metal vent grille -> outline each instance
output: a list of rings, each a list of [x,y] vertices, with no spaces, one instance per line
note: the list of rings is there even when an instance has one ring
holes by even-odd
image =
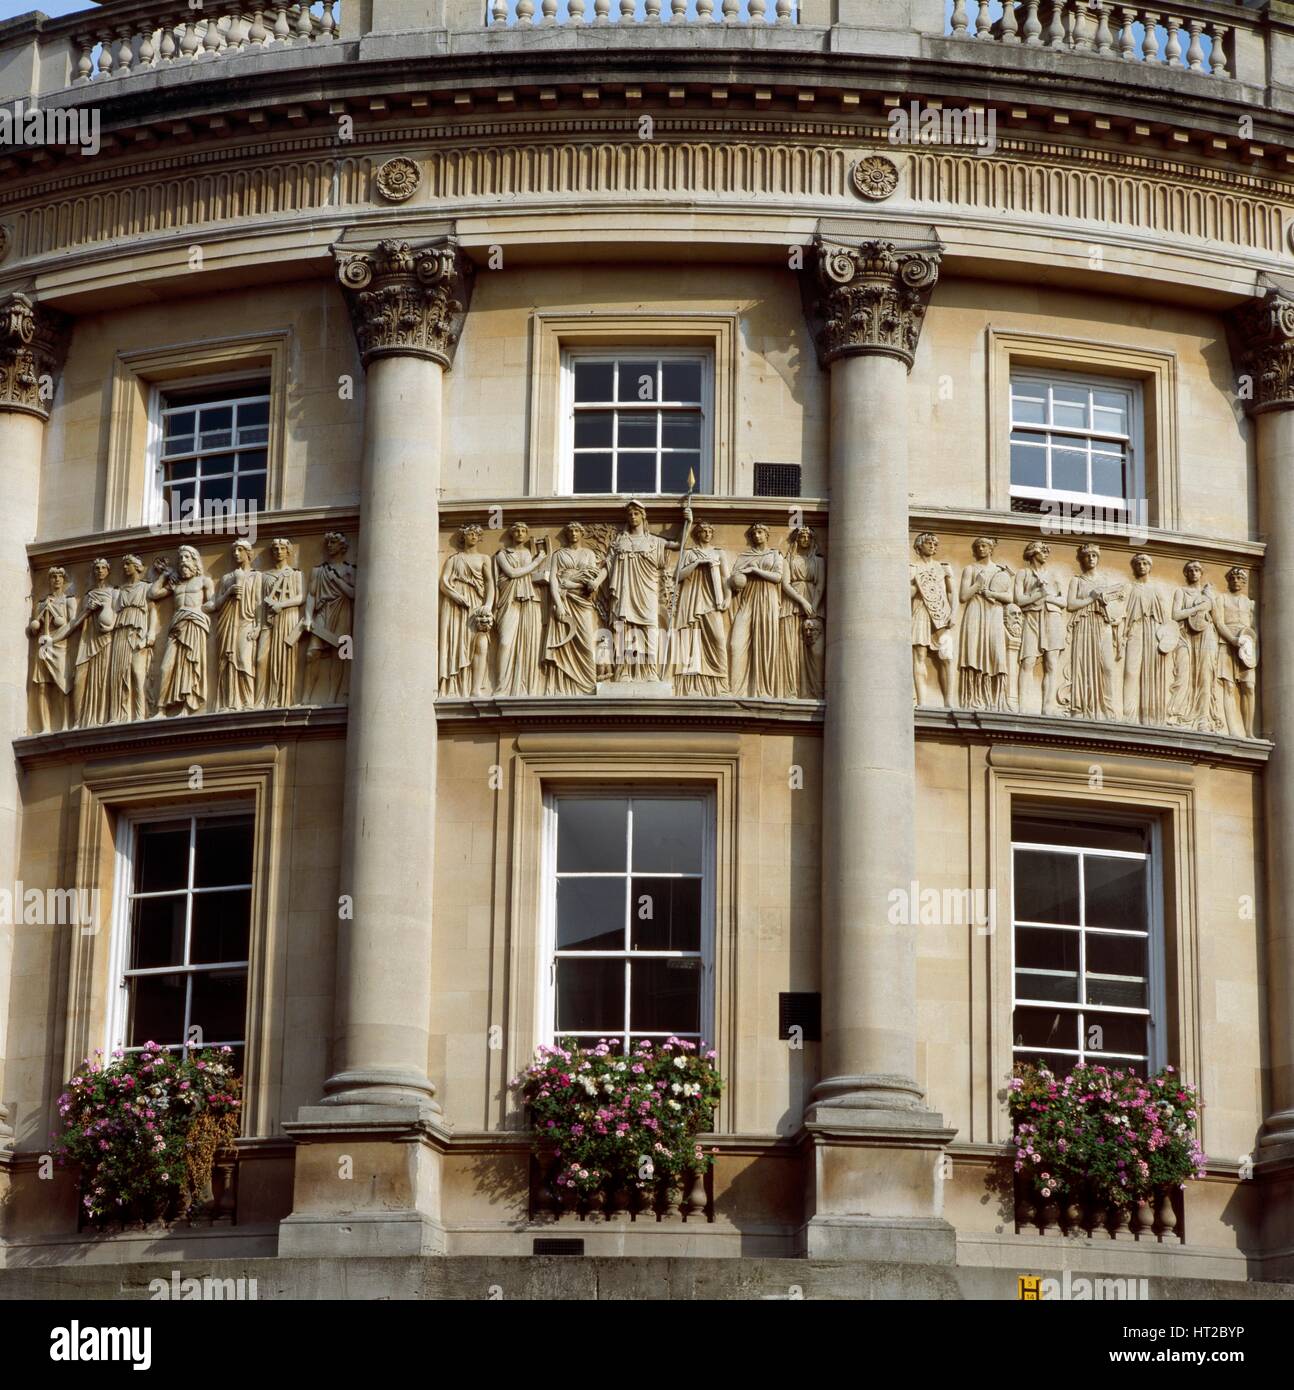
[[[532,1253],[536,1255],[557,1256],[584,1256],[584,1238],[550,1238],[536,1237],[533,1241]]]
[[[802,1041],[821,1041],[821,997],[820,993],[779,993],[778,1038],[786,1041],[791,1038],[791,1027],[798,1027],[801,1031],[799,1035]]]
[[[1043,504],[1041,499],[1035,498],[1013,497],[1011,499],[1011,511],[1015,513],[1034,514],[1041,514]]]
[[[754,466],[754,495],[761,497],[786,497],[793,498],[801,496],[802,476],[802,465],[756,462]]]

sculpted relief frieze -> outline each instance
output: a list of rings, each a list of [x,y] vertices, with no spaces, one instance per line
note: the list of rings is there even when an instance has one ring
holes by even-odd
[[[910,568],[914,701],[916,705],[1130,723],[1253,738],[1259,654],[1256,604],[1249,594],[1249,570],[1238,564],[1224,570],[1187,558],[1178,575],[1161,578],[1155,567],[1164,561],[1145,552],[1118,555],[1094,543],[1054,545],[1038,538],[1024,542],[1017,558],[1008,559],[993,537],[977,536],[958,560],[947,558],[933,532],[917,534]]]
[[[149,564],[131,553],[114,563],[97,557],[89,565],[79,594],[69,565],[54,565],[39,576],[27,631],[32,643],[29,728],[40,733],[203,713],[346,703],[356,570],[347,557],[351,542],[339,532],[301,543],[276,536],[259,556],[249,540],[180,545],[174,555],[160,555]],[[308,573],[298,566],[302,549],[318,557]]]
[[[681,524],[656,533],[642,504],[631,500],[618,523],[574,520],[539,536],[520,520],[491,533],[470,521],[455,532],[441,571],[438,633],[441,698],[564,696],[687,696],[769,699],[822,699],[825,562],[813,529],[797,525],[776,542],[769,524],[756,520],[742,533],[685,510]]]

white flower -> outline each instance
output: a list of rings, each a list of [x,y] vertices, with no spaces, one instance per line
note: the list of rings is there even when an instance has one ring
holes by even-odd
[[[677,1082],[676,1083],[672,1083],[670,1089],[674,1094],[678,1094],[686,1089]]]
[[[683,1056],[674,1057],[673,1063],[676,1067],[681,1069],[686,1067],[687,1059]]]
[[[680,1103],[672,1099],[667,1101],[668,1106],[675,1111],[679,1111],[683,1108]]]

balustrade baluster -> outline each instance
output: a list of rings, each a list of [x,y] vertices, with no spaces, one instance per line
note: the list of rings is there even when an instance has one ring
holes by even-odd
[[[687,6],[687,0],[671,0],[671,8],[670,23],[685,23],[687,18],[686,12]]]
[[[748,0],[748,19],[751,24],[762,24],[766,22],[767,0]]]
[[[622,25],[627,24],[631,24],[635,22],[635,0],[620,0],[619,8],[620,12],[620,22]]]
[[[981,40],[986,39],[991,40],[993,23],[990,13],[990,0],[978,0],[979,10],[976,22],[976,38]]]
[[[324,12],[322,20],[321,36],[322,40],[331,41],[336,37],[337,23],[333,14],[333,7],[336,0],[324,0]]]
[[[308,3],[303,2],[296,5],[296,13],[293,23],[293,35],[291,41],[298,46],[312,42],[314,33],[313,22]]]
[[[713,22],[714,0],[697,0],[697,19],[701,22]]]
[[[73,85],[85,85],[91,81],[94,69],[93,58],[94,41],[91,35],[82,35],[75,38],[75,42],[80,50],[76,66],[77,70]]]
[[[967,37],[967,32],[969,21],[964,0],[955,0],[951,22],[952,38],[961,39]]]
[[[98,36],[99,51],[98,68],[100,78],[109,78],[112,74],[115,60],[112,49],[113,36],[110,30],[100,32]]]
[[[178,50],[176,39],[177,22],[173,16],[168,16],[164,21],[160,36],[158,48],[158,60],[160,64],[169,64],[174,62]]]
[[[1210,56],[1210,64],[1213,76],[1227,80],[1231,74],[1226,48],[1232,26],[1211,22],[1208,25],[1208,32],[1212,40],[1212,48]]]
[[[585,24],[585,0],[568,0],[566,24],[579,26]]]
[[[1133,61],[1135,43],[1133,29],[1136,13],[1135,8],[1121,5],[1118,9],[1120,29],[1119,40],[1119,56],[1122,61]]]
[[[1157,27],[1159,22],[1159,15],[1157,11],[1147,10],[1142,12],[1142,20],[1144,31],[1142,47],[1143,61],[1148,65],[1158,65],[1160,61]]]
[[[1042,28],[1038,15],[1041,0],[1026,0],[1026,16],[1023,28],[1023,41],[1028,46],[1040,46]]]
[[[609,17],[610,0],[595,0],[595,23],[600,25],[610,23]]]
[[[792,21],[792,0],[776,0],[776,23],[780,25],[790,25]]]
[[[739,16],[739,0],[722,0],[722,15],[724,23],[734,23],[738,22]]]
[[[1178,1238],[1178,1220],[1171,1189],[1159,1193],[1158,1214],[1158,1229],[1161,1242],[1176,1242]]]
[[[692,1181],[688,1191],[686,1205],[684,1213],[686,1217],[703,1217],[706,1211],[707,1201],[704,1170],[695,1168],[692,1172]]]
[[[1017,17],[1015,6],[1015,0],[1005,0],[1001,22],[1001,42],[1010,45],[1016,44],[1020,42]]]
[[[1094,14],[1082,0],[1078,0],[1070,9],[1071,17],[1071,46],[1075,52],[1091,52],[1093,45],[1091,31]]]
[[[1048,22],[1043,35],[1044,46],[1051,48],[1063,48],[1065,44],[1064,5],[1063,0],[1049,0],[1047,15]]]
[[[253,20],[247,36],[248,46],[255,48],[265,47],[268,35],[263,23],[263,7],[254,7],[253,12]]]
[[[534,8],[533,0],[517,0],[516,13],[517,27],[522,28],[533,27]]]
[[[1141,1201],[1136,1204],[1133,1215],[1132,1226],[1135,1237],[1139,1240],[1147,1240],[1153,1237],[1153,1228],[1154,1214],[1152,1204],[1147,1201]]]
[[[1113,39],[1109,25],[1109,17],[1108,12],[1104,4],[1098,4],[1096,12],[1097,18],[1096,23],[1095,50],[1098,56],[1107,56],[1113,51],[1114,45]]]
[[[491,27],[506,27],[508,16],[508,7],[507,0],[493,0],[492,10]]]
[[[184,31],[179,43],[179,56],[184,61],[193,61],[201,42],[197,33],[195,20],[191,17],[186,17],[184,24]]]
[[[287,42],[290,36],[290,29],[287,16],[286,6],[281,3],[276,6],[274,22],[272,32],[274,44],[281,44]]]
[[[157,49],[154,39],[157,30],[145,30],[141,35],[138,56],[138,63],[141,68],[147,68],[155,65]]]
[[[557,24],[557,0],[542,0],[542,26],[552,26]]]
[[[1167,30],[1167,36],[1164,54],[1164,61],[1168,66],[1176,67],[1181,65],[1182,51],[1179,35],[1180,26],[1182,21],[1176,16],[1165,16],[1164,22]]]
[[[213,60],[218,56],[222,47],[222,38],[218,25],[218,18],[214,15],[206,19],[202,36],[202,51],[199,56],[199,60]]]
[[[116,69],[118,77],[124,77],[130,74],[134,56],[133,49],[133,26],[125,25],[119,31]]]
[[[1186,57],[1188,70],[1202,72],[1204,55],[1201,36],[1204,26],[1202,21],[1195,19],[1188,19],[1188,25],[1190,38]]]

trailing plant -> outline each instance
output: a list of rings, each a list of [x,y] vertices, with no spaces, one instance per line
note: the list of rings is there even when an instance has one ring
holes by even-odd
[[[627,1053],[605,1040],[588,1049],[569,1039],[554,1047],[539,1047],[535,1062],[511,1082],[530,1108],[535,1132],[535,1152],[558,1159],[556,1183],[561,1193],[583,1195],[613,1187],[646,1189],[681,1185],[685,1171],[707,1171],[714,1159],[695,1138],[710,1126],[723,1083],[713,1063],[715,1052],[700,1050],[695,1043],[672,1037],[656,1045],[645,1039]]]
[[[1078,1065],[1062,1077],[1041,1064],[1016,1064],[1008,1092],[1015,1150],[1014,1169],[1043,1201],[1068,1197],[1123,1208],[1148,1200],[1159,1188],[1184,1187],[1187,1181],[1205,1176],[1205,1157],[1197,1139],[1200,1104],[1196,1088],[1182,1080],[1171,1065],[1149,1078],[1128,1069],[1112,1069],[1098,1065]]]
[[[101,1051],[84,1061],[57,1102],[64,1130],[53,1138],[60,1161],[80,1164],[82,1207],[92,1221],[147,1219],[165,1215],[187,1216],[198,1204],[209,1186],[215,1156],[238,1137],[241,1088],[230,1047],[177,1054],[149,1042],[138,1052],[115,1051],[106,1062]]]

